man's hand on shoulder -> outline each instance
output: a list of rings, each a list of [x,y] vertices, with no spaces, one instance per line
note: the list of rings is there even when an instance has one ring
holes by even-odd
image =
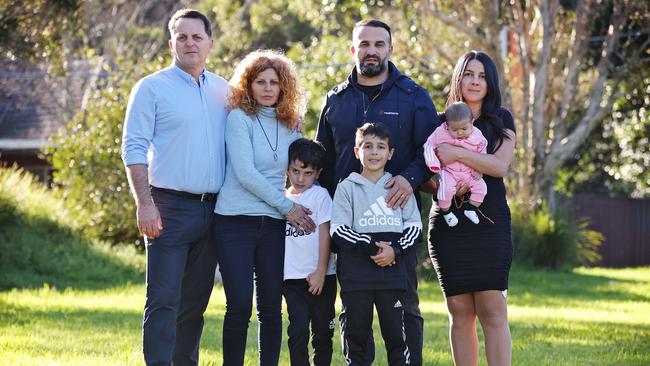
[[[443,166],[447,166],[459,160],[459,155],[463,152],[464,148],[452,145],[448,143],[443,143],[436,146],[435,151],[436,155],[440,161]]]
[[[386,183],[385,188],[390,190],[386,197],[386,202],[388,207],[395,208],[399,207],[403,209],[411,196],[413,189],[407,179],[400,175],[396,175],[390,180]]]

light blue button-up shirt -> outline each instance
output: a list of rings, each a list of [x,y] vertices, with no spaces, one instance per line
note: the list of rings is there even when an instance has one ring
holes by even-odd
[[[152,186],[194,193],[215,193],[219,191],[223,183],[225,172],[225,145],[224,141],[228,85],[224,79],[206,70],[200,75],[198,83],[191,75],[174,65],[139,80],[131,91],[126,113],[123,132],[122,157],[125,165],[142,164],[148,165],[149,181]]]

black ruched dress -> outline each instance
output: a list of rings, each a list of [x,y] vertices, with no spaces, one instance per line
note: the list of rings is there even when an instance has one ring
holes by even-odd
[[[506,290],[508,286],[508,278],[513,256],[513,245],[511,233],[511,217],[506,198],[504,179],[483,175],[487,188],[487,195],[479,208],[483,215],[479,214],[480,224],[474,224],[462,214],[464,207],[456,207],[461,200],[456,197],[451,208],[459,221],[455,227],[448,227],[441,214],[430,219],[429,240],[429,253],[442,289],[446,297],[467,293],[489,290]],[[488,141],[488,152],[492,152],[493,147],[497,144],[496,138],[487,119],[482,116],[473,123],[484,135]],[[501,108],[499,115],[503,122],[505,128],[515,131],[513,118],[508,110]],[[440,115],[442,122],[445,116]],[[467,194],[463,201],[467,201]],[[469,205],[468,201],[463,205]]]

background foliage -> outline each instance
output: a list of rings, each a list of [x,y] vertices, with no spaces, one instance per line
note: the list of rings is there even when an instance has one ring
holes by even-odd
[[[1,0],[0,30],[15,26],[16,34],[57,52],[36,47],[18,47],[15,34],[0,37],[1,57],[29,59],[53,70],[81,57],[111,74],[93,85],[87,103],[54,141],[54,147],[48,151],[55,169],[54,178],[78,224],[89,235],[114,242],[136,242],[138,237],[134,223],[134,207],[128,192],[119,150],[124,110],[130,89],[137,79],[169,63],[166,23],[173,10],[189,4],[205,12],[213,21],[215,48],[208,60],[208,69],[228,79],[238,61],[256,48],[280,48],[295,61],[309,102],[304,133],[312,138],[326,92],[347,77],[353,65],[350,53],[351,28],[358,19],[373,17],[388,20],[393,30],[393,60],[400,69],[428,90],[439,110],[443,109],[452,68],[457,58],[470,48],[483,49],[491,53],[501,68],[504,105],[516,112],[520,138],[510,176],[509,195],[524,206],[522,216],[539,210],[542,200],[522,200],[536,190],[542,197],[550,191],[540,188],[550,178],[551,191],[569,195],[576,191],[639,197],[650,197],[648,134],[650,130],[648,114],[650,83],[648,63],[648,4],[626,1],[601,1],[579,0],[567,2],[466,2],[461,8],[453,1],[347,0],[300,1],[296,0],[203,0],[186,3],[172,0],[131,3],[97,1],[38,2],[23,8],[15,1]],[[605,113],[589,134],[579,140],[577,150],[567,158],[551,154],[559,132],[576,130],[587,113],[587,99],[596,84],[605,86],[599,103],[612,106],[612,113]],[[555,159],[559,166],[549,174],[537,174],[544,159]],[[612,52],[603,54],[610,30],[620,35]],[[547,126],[540,138],[532,138],[533,126],[525,127],[531,120]],[[563,100],[564,85],[575,85],[575,100]],[[575,80],[566,73],[572,69],[573,55],[580,55]],[[52,13],[67,20],[58,24],[50,20]],[[530,142],[545,140],[546,147],[531,147]],[[604,69],[599,66],[604,54],[611,58]],[[34,24],[44,24],[42,34],[33,31]],[[546,117],[538,120],[535,110],[543,110]],[[549,45],[546,31],[558,40]],[[598,20],[582,24],[587,14]],[[552,217],[553,198],[546,215]],[[554,58],[541,53],[545,46]],[[533,88],[544,84],[543,94]],[[532,177],[541,181],[527,184]],[[532,153],[539,159],[531,163]]]
[[[165,25],[172,10],[190,4],[208,13],[213,20],[217,46],[210,58],[208,68],[227,78],[244,54],[259,47],[282,48],[296,61],[309,101],[306,134],[312,137],[325,92],[346,77],[352,66],[349,48],[351,26],[360,18],[377,17],[390,21],[394,31],[395,50],[393,58],[398,67],[428,89],[440,110],[443,105],[452,66],[460,54],[470,48],[497,50],[500,38],[492,30],[515,23],[514,15],[542,14],[542,5],[561,6],[552,24],[557,29],[550,71],[542,109],[553,112],[570,103],[565,121],[572,129],[585,114],[584,98],[596,78],[603,33],[617,3],[631,16],[624,26],[624,43],[631,40],[642,57],[630,57],[619,49],[605,82],[613,111],[580,142],[580,148],[554,172],[553,188],[567,195],[577,192],[596,192],[608,195],[650,197],[649,152],[648,148],[650,77],[648,65],[648,2],[611,0],[527,1],[516,0],[483,2],[373,0],[212,0],[184,1],[170,0],[112,1],[38,0],[32,1],[0,0],[0,62],[23,60],[37,65],[54,77],[64,75],[75,60],[86,60],[111,76],[90,83],[87,102],[71,118],[61,115],[68,123],[48,152],[55,169],[55,187],[49,191],[20,170],[0,168],[0,360],[0,364],[23,364],[118,365],[141,364],[141,324],[144,289],[142,283],[144,259],[131,245],[112,247],[96,238],[108,239],[111,244],[136,242],[133,201],[129,194],[119,151],[124,110],[130,89],[137,79],[170,63]],[[535,270],[516,263],[512,270],[508,303],[515,364],[612,365],[646,365],[650,363],[649,268],[623,269],[579,268],[568,271]],[[602,237],[586,229],[584,222],[540,203],[535,207],[525,203],[529,194],[514,182],[509,185],[513,214],[517,261],[550,268],[564,268],[595,261],[595,250]],[[426,321],[425,358],[433,364],[452,364],[446,333],[447,313],[431,268],[421,271],[420,304]],[[581,77],[575,80],[577,103],[562,99],[563,69],[571,45],[578,8],[592,6],[588,31],[578,39],[593,39],[580,66]],[[208,310],[201,358],[210,365],[220,363],[221,324],[224,306],[223,290],[217,286]],[[525,161],[526,146],[519,144],[511,175],[517,175],[529,168]],[[252,366],[257,358],[255,323],[251,324],[246,357]],[[518,62],[507,53],[501,61],[504,78],[512,76]],[[518,95],[504,88],[504,103],[510,107]],[[543,131],[541,147],[552,142],[552,128]],[[515,30],[539,41],[539,29]],[[283,362],[288,362],[288,352],[283,341]],[[483,334],[479,332],[480,353],[483,358]],[[382,348],[378,348],[378,365],[383,361]]]
[[[54,169],[54,183],[62,187],[61,191],[70,213],[70,217],[90,237],[115,242],[124,242],[139,243],[141,239],[134,229],[135,221],[134,217],[135,205],[130,193],[121,156],[121,140],[123,121],[130,91],[135,82],[143,76],[163,67],[168,61],[161,57],[149,63],[127,67],[123,72],[112,74],[109,79],[104,81],[106,85],[97,89],[89,99],[87,111],[79,113],[53,141],[53,147],[48,149]]]
[[[106,243],[88,239],[69,219],[69,212],[66,208],[58,190],[48,190],[31,175],[20,170],[0,167],[0,269],[0,290],[15,288],[36,288],[48,285],[63,288],[73,285],[78,288],[90,288],[107,287],[132,281],[139,281],[144,269],[142,258],[136,255],[134,247],[112,248]]]
[[[548,210],[548,205],[544,204],[532,212],[527,212],[522,209],[522,205],[515,205],[512,212],[513,228],[513,240],[515,244],[515,261],[537,267],[552,269],[568,269],[579,266],[596,264],[601,258],[597,250],[605,238],[601,233],[588,229],[589,220],[573,217],[566,207],[559,206],[552,210]]]

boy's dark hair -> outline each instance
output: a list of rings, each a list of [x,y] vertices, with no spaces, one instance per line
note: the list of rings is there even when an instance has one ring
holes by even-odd
[[[389,45],[392,45],[392,37],[391,28],[387,24],[382,21],[375,19],[366,19],[364,20],[358,21],[355,25],[353,29],[353,31],[361,27],[366,26],[385,29],[388,33],[389,37]]]
[[[302,168],[311,167],[318,171],[324,166],[324,159],[326,151],[323,145],[319,142],[303,138],[299,138],[289,145],[289,163],[298,160],[304,164]]]
[[[362,141],[365,136],[373,135],[383,140],[387,140],[390,148],[393,148],[392,140],[392,136],[390,130],[383,123],[375,122],[367,122],[362,126],[357,129],[355,137],[355,146],[358,147],[360,146]]]
[[[202,13],[198,11],[193,9],[185,8],[176,11],[171,17],[168,24],[168,29],[172,37],[176,29],[176,23],[179,19],[183,18],[198,19],[202,21],[204,25],[204,29],[209,38],[212,38],[212,33],[211,24],[207,16]]]
[[[455,102],[449,106],[444,112],[447,123],[451,123],[463,121],[472,120],[472,112],[470,108],[466,103],[462,102]]]

